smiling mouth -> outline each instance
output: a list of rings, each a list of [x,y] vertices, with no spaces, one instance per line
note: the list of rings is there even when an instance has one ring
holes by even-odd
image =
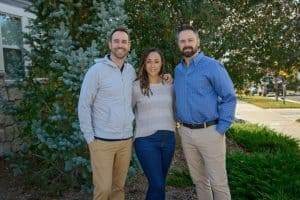
[[[159,71],[156,69],[152,69],[148,71],[151,73],[157,73]]]

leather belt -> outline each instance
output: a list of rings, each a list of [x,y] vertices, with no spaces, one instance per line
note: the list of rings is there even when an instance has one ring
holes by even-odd
[[[205,122],[201,124],[192,124],[177,122],[176,125],[177,128],[180,128],[181,125],[188,128],[193,129],[199,129],[206,128],[210,126],[218,124],[218,120],[214,120],[206,122]]]

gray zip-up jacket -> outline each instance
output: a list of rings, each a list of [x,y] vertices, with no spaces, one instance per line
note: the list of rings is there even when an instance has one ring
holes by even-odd
[[[104,139],[123,139],[132,137],[133,133],[133,129],[132,124],[134,119],[134,115],[132,111],[132,89],[133,83],[136,78],[136,74],[134,69],[130,64],[125,62],[122,74],[116,63],[114,63],[105,56],[104,58],[98,59],[97,63],[90,68],[86,74],[82,84],[78,106],[78,113],[81,131],[84,133],[85,138],[88,144],[93,141],[95,136]]]

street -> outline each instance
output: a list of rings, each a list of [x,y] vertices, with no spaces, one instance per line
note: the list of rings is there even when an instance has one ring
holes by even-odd
[[[296,95],[298,96],[288,96],[286,97],[288,100],[299,101],[300,104],[300,95]]]

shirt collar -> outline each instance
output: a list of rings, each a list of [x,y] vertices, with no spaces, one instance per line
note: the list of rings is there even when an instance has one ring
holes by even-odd
[[[105,59],[109,61],[112,65],[113,67],[118,68],[120,67],[116,66],[118,65],[114,63],[111,59],[110,54],[106,54],[108,55],[105,55]],[[127,60],[125,60],[122,67],[120,68],[124,69],[125,65],[127,64]]]
[[[196,53],[197,55],[190,60],[190,64],[197,63],[204,57],[204,53],[201,51],[200,51]],[[182,57],[181,62],[182,66],[185,66],[186,65],[184,60]]]

